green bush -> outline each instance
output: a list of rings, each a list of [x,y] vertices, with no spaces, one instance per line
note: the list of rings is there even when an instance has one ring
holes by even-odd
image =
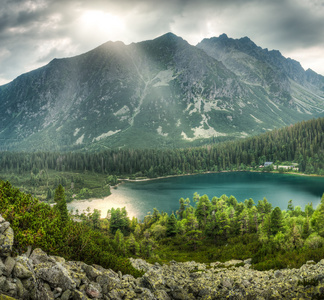
[[[16,254],[22,254],[30,245],[34,248],[39,248],[51,255],[61,256],[68,260],[80,260],[90,264],[99,264],[106,268],[110,268],[116,271],[131,274],[136,277],[141,276],[143,273],[133,268],[129,260],[121,255],[116,254],[111,244],[108,236],[98,231],[83,223],[74,222],[70,219],[66,220],[62,220],[60,212],[47,204],[41,202],[29,195],[22,193],[8,182],[0,181],[0,213],[6,220],[10,222],[15,234],[15,239],[14,250]]]

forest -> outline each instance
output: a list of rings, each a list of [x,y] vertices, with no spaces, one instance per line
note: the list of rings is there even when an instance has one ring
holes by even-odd
[[[275,164],[286,161],[298,163],[300,173],[324,175],[324,117],[303,122],[256,136],[233,141],[193,148],[161,150],[157,149],[144,150],[140,149],[129,149],[107,150],[100,152],[68,152],[64,153],[42,152],[27,153],[23,152],[0,152],[0,169],[8,173],[12,172],[17,175],[27,172],[32,172],[36,177],[41,170],[55,170],[61,172],[71,171],[76,172],[83,172],[87,171],[112,175],[140,177],[142,176],[153,177],[180,174],[196,173],[208,171],[241,170],[248,168],[255,168],[267,161],[271,161]]]

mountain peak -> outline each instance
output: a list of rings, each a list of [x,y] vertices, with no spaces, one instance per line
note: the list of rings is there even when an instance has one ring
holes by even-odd
[[[169,32],[165,34],[158,37],[154,39],[154,41],[161,40],[161,41],[165,41],[180,42],[180,41],[183,42],[184,40],[180,37],[171,32]]]
[[[228,39],[228,38],[227,34],[224,33],[222,34],[217,38],[222,39]]]

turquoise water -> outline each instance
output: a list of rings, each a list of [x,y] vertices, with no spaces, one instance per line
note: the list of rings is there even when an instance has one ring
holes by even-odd
[[[164,211],[169,213],[174,212],[179,208],[179,198],[189,198],[192,202],[193,194],[196,192],[201,195],[207,194],[211,200],[213,196],[219,197],[224,194],[228,196],[233,195],[240,203],[246,199],[252,198],[256,204],[265,197],[274,207],[278,206],[282,209],[286,209],[289,200],[292,199],[294,207],[298,205],[304,208],[307,203],[313,203],[314,209],[320,202],[321,197],[324,192],[324,178],[282,174],[242,172],[230,172],[226,173],[204,174],[189,176],[185,176],[138,182],[126,182],[118,186],[118,188],[112,191],[111,195],[100,202],[102,206],[96,206],[95,201],[89,202],[81,202],[81,205],[75,202],[70,203],[70,208],[86,209],[88,206],[92,209],[96,208],[102,210],[102,216],[104,217],[108,208],[125,206],[130,216],[135,216],[141,219],[150,211],[156,208],[160,211]]]

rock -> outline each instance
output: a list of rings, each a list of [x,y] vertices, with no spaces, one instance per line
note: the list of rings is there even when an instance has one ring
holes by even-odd
[[[24,287],[22,283],[18,278],[16,283],[17,291],[17,295],[19,299],[28,299],[28,292]]]
[[[187,300],[191,299],[191,298],[185,290],[181,288],[177,288],[176,290],[170,292],[172,298],[170,299],[181,300]]]
[[[150,270],[144,274],[143,278],[143,282],[145,286],[154,291],[157,289],[161,288],[164,284],[165,280],[164,279],[163,274],[161,270]]]
[[[0,260],[0,276],[4,274],[6,272],[6,268],[1,259]]]
[[[31,291],[35,286],[35,282],[34,278],[30,278],[26,279],[22,279],[21,281],[25,289],[28,289],[26,290]]]
[[[6,277],[5,276],[1,276],[0,279],[0,291],[2,291],[4,286],[4,284],[6,281]]]
[[[226,262],[223,264],[227,267],[232,266],[238,265],[236,264],[241,264],[244,262],[241,260],[231,260]]]
[[[72,293],[70,290],[66,290],[66,291],[62,293],[61,300],[69,300]]]
[[[4,222],[0,224],[0,234],[3,234],[4,233],[6,229],[10,227],[10,223],[8,222]]]
[[[16,299],[11,297],[7,295],[0,294],[0,300],[16,300]]]
[[[154,297],[155,295],[156,299],[161,300],[171,300],[171,299],[165,290],[156,290],[154,293]]]
[[[82,267],[84,263],[76,262],[66,262],[64,265],[64,266],[68,271],[72,279],[76,284],[77,289],[81,284],[89,284],[90,282],[90,280],[87,276]]]
[[[108,299],[121,300],[123,299],[120,297],[118,292],[117,291],[117,290],[115,290],[111,291],[108,295]]]
[[[81,292],[77,290],[74,290],[73,292],[72,299],[75,300],[88,300],[89,298]]]
[[[40,282],[38,286],[38,288],[36,292],[36,299],[49,300],[54,300],[54,295],[52,291],[51,290],[50,286],[46,283]]]
[[[86,294],[91,298],[100,298],[101,296],[101,292],[102,290],[101,286],[97,283],[91,282],[93,283],[90,283],[86,289]]]
[[[96,277],[96,282],[102,286],[103,286],[107,284],[108,284],[108,283],[111,278],[112,277],[107,276],[109,275],[102,274],[104,275],[100,275]]]
[[[167,295],[165,291],[161,291],[164,292],[165,292],[165,293],[168,298],[159,298],[157,294],[155,294],[153,295],[151,291],[148,289],[144,288],[143,287],[142,292],[138,297],[139,299],[144,300],[157,300],[155,299],[164,300],[168,300],[170,299],[168,295]],[[157,290],[155,293],[158,292]],[[136,294],[136,291],[135,292]]]
[[[6,276],[10,276],[13,270],[16,263],[15,259],[11,258],[13,257],[8,256],[6,259],[4,264],[6,269]]]
[[[252,263],[252,258],[248,258],[250,259],[247,259],[243,261],[245,265],[246,264],[251,265]]]
[[[13,275],[18,278],[22,279],[26,279],[27,278],[32,277],[33,273],[22,264],[20,262],[16,262],[16,263],[13,269]]]
[[[29,258],[30,258],[34,265],[37,265],[41,263],[51,263],[55,264],[56,262],[53,258],[49,257],[46,253],[39,248],[36,248],[32,253]]]
[[[32,251],[32,247],[30,246],[28,246],[27,249],[27,251],[22,255],[28,258],[30,257]]]
[[[132,290],[125,290],[125,292],[123,298],[124,300],[128,300],[133,299],[136,297],[136,293]]]
[[[283,276],[282,272],[278,270],[274,272],[274,276],[277,278],[279,278]]]
[[[90,280],[95,281],[98,276],[103,274],[102,273],[102,272],[98,270],[92,266],[91,266],[84,264],[83,263],[82,268],[85,272],[88,278],[89,276]]]
[[[4,282],[2,290],[7,294],[12,297],[17,297],[17,288],[16,284],[12,281],[13,280],[9,278]]]
[[[73,290],[76,288],[76,284],[69,274],[67,270],[59,263],[57,263],[53,265],[49,263],[40,263],[40,264],[36,266],[35,271],[36,276],[41,279],[49,283],[53,288],[58,286],[62,288],[64,291],[68,289]]]
[[[233,287],[233,286],[230,279],[227,278],[222,281],[222,286],[227,288],[230,289]]]
[[[120,280],[116,278],[110,278],[107,282],[107,283],[102,285],[102,291],[104,294],[108,294],[111,291],[116,289],[120,289],[122,288]]]
[[[12,251],[12,247],[14,242],[14,233],[12,228],[11,227],[7,227],[4,231],[4,232],[0,234],[0,256],[5,256],[5,257],[10,255]],[[7,223],[2,223],[5,224]]]
[[[216,267],[222,263],[219,262],[212,262],[214,263],[210,263],[210,266],[214,268],[215,267]]]
[[[62,288],[58,287],[54,289],[53,294],[54,292],[54,297],[55,299],[61,296],[62,292]]]

